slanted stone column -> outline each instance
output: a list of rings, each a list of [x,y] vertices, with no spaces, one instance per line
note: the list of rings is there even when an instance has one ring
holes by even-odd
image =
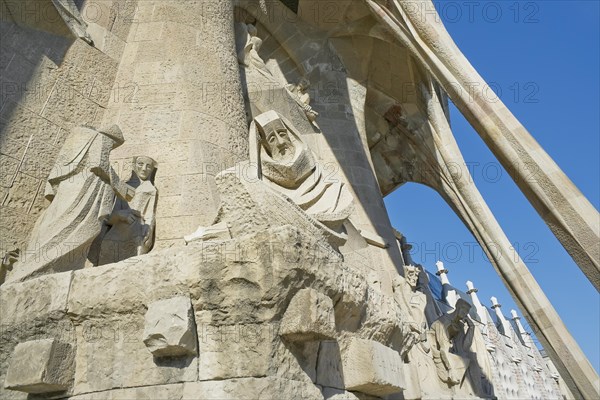
[[[182,1],[140,1],[137,6],[132,29],[127,41],[106,119],[119,124],[126,139],[124,147],[112,155],[122,174],[126,175],[132,155],[147,155],[158,161],[155,185],[160,191],[157,207],[155,248],[164,247],[171,243],[183,242],[183,236],[195,231],[199,225],[209,225],[213,222],[219,202],[214,181],[215,174],[247,157],[247,137],[246,120],[234,42],[233,7],[231,1],[216,0]]]

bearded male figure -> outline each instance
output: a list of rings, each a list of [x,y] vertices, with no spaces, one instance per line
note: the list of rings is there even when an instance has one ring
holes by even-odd
[[[343,181],[335,175],[325,175],[314,154],[302,140],[300,135],[289,121],[273,110],[261,114],[252,121],[249,131],[249,161],[240,162],[234,167],[221,172],[215,179],[221,196],[221,206],[217,217],[212,226],[206,227],[201,226],[192,234],[184,237],[186,243],[198,240],[221,240],[247,234],[276,226],[290,225],[309,231],[313,237],[322,237],[335,246],[343,245],[347,238],[344,225],[353,210],[353,198]],[[243,212],[239,212],[239,202],[249,202]]]
[[[315,155],[301,139],[299,134],[288,120],[276,112],[271,110],[256,117],[250,127],[250,162],[257,167],[257,178],[274,190],[290,199],[309,215],[333,230],[338,230],[353,210],[352,197],[343,181],[338,176],[325,176],[321,165],[315,161]]]

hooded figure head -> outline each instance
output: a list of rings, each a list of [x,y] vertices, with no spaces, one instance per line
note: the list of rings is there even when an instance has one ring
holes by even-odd
[[[250,161],[256,165],[259,180],[265,178],[279,185],[289,189],[297,187],[315,169],[316,165],[313,154],[302,140],[290,122],[276,112],[271,110],[256,117],[250,125]]]

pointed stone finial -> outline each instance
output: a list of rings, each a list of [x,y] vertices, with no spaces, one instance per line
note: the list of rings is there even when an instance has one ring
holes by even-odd
[[[470,295],[473,304],[477,312],[480,321],[485,325],[487,324],[488,320],[487,316],[487,312],[483,306],[478,298],[477,293],[478,289],[474,287],[473,282],[467,280],[466,285],[468,289],[466,293]]]
[[[497,298],[493,296],[490,299],[492,303],[492,308],[495,309],[500,308],[501,306],[501,304],[499,304]],[[500,313],[501,314],[502,314],[501,310]]]
[[[478,291],[478,289],[474,287],[474,285],[472,281],[467,281],[466,284],[468,291],[467,289],[467,294],[477,293]]]
[[[448,272],[448,271],[444,266],[443,262],[437,260],[436,265],[438,271],[435,273],[439,276],[442,283],[443,284],[447,284],[449,285],[450,283],[447,276]]]
[[[498,328],[500,332],[507,336],[511,337],[511,329],[510,324],[503,314],[501,309],[501,305],[498,301],[497,298],[492,296],[490,299],[492,303],[492,307],[495,311],[498,321]]]
[[[442,284],[444,288],[443,295],[448,305],[454,308],[459,297],[455,289],[451,285],[449,281],[447,276],[448,270],[444,268],[443,262],[437,260],[436,265],[438,270],[436,273],[439,277]]]
[[[531,337],[530,333],[527,332],[523,326],[520,320],[521,319],[518,315],[516,310],[511,310],[511,314],[516,333],[517,333],[522,343],[526,346],[532,348],[534,345],[533,340]]]

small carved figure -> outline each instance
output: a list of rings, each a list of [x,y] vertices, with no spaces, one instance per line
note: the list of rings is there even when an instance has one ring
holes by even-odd
[[[238,53],[238,62],[248,68],[253,69],[266,76],[272,79],[272,74],[268,69],[264,61],[258,53],[262,44],[262,39],[257,36],[257,28],[252,24],[242,24],[242,30],[238,34],[239,36],[238,41],[244,42],[243,46]]]
[[[310,121],[314,123],[318,114],[316,111],[314,111],[310,105],[310,94],[308,93],[308,89],[310,86],[310,81],[305,78],[301,78],[297,84],[290,84],[286,85],[286,88],[291,95],[299,106],[303,109],[307,117]]]
[[[4,283],[8,271],[12,270],[13,264],[17,262],[19,258],[20,254],[20,249],[14,249],[16,250],[7,251],[2,258],[0,265],[0,285]]]
[[[427,307],[427,296],[418,289],[420,285],[419,279],[422,273],[420,266],[404,265],[404,279],[398,278],[394,285],[395,296],[400,308],[408,310],[409,318],[403,325],[403,338],[401,355],[409,367],[405,370],[406,388],[404,393],[407,398],[434,398],[440,394],[441,389],[437,382],[437,374],[435,364],[433,359],[429,337],[431,334],[428,327],[425,311]]]
[[[131,257],[148,253],[153,246],[155,225],[155,215],[157,191],[153,183],[157,163],[151,158],[144,155],[133,159],[133,168],[131,178],[125,183],[135,191],[133,197],[128,201],[117,197],[112,211],[105,223],[105,232],[102,236],[98,264],[102,265],[117,262]]]

